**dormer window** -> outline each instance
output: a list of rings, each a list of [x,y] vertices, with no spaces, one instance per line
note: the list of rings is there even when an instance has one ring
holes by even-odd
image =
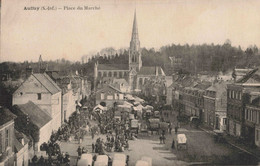
[[[37,99],[40,100],[41,100],[41,96],[42,98],[41,93],[38,93],[37,95]]]

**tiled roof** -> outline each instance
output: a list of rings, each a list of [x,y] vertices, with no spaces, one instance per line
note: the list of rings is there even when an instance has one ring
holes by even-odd
[[[128,64],[98,64],[98,70],[129,70],[129,68]]]
[[[209,82],[201,82],[199,83],[195,86],[193,87],[195,88],[203,90],[205,90],[211,86],[211,83]]]
[[[223,92],[226,92],[227,82],[217,82],[215,83],[211,86],[208,88],[207,87],[207,91],[212,91],[216,92],[217,97],[221,96]]]
[[[140,72],[139,70],[138,75],[150,75],[148,76],[152,75],[156,75],[156,67],[158,70],[158,75],[165,75],[165,74],[161,67],[151,66],[143,66],[142,68],[141,66]]]
[[[61,90],[55,82],[46,74],[41,74],[37,73],[39,74],[32,74],[48,91],[53,94],[55,94],[61,91]]]
[[[20,151],[23,147],[22,143],[21,143],[15,138],[13,138],[14,148],[14,149],[16,153]]]
[[[17,106],[21,112],[22,111],[24,114],[28,114],[29,117],[33,124],[34,123],[37,127],[41,128],[42,127],[50,121],[51,121],[52,118],[46,113],[43,111],[36,105],[31,101],[30,101],[25,104],[17,105]]]
[[[10,111],[10,110],[6,108],[0,107],[0,125],[2,125],[14,119],[15,118],[17,117]]]
[[[120,85],[121,84],[128,85],[128,83],[125,79],[121,78],[123,79],[113,79],[113,84],[117,84]]]

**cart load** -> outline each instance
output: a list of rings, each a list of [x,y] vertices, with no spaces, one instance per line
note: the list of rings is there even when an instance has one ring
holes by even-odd
[[[86,160],[87,160],[89,166],[92,166],[93,159],[92,154],[88,154],[84,153],[81,155],[81,159]]]
[[[138,160],[135,165],[136,166],[149,166],[149,163],[147,161],[139,160]]]
[[[125,166],[127,164],[123,161],[119,160],[113,160],[112,166]]]
[[[169,124],[166,122],[162,122],[158,123],[160,124],[160,129],[165,131],[169,130],[168,129]]]
[[[136,119],[132,120],[131,121],[131,128],[138,128],[138,120],[134,120]]]
[[[77,166],[89,166],[91,164],[87,162],[89,161],[86,159],[80,159],[79,161],[78,159]]]
[[[96,160],[95,165],[96,166],[97,163],[103,163],[104,166],[107,166],[108,164],[108,160],[109,160],[107,155],[98,155]]]
[[[159,128],[160,120],[158,119],[149,119],[148,121],[148,125],[150,129],[158,129]]]
[[[150,157],[144,156],[140,159],[143,161],[145,161],[150,165],[148,166],[152,166],[152,158]]]
[[[136,119],[135,118],[134,114],[129,114],[129,119],[134,120],[132,119]]]
[[[177,149],[179,149],[183,147],[183,148],[187,149],[187,139],[185,134],[178,134],[177,137],[177,141],[176,139],[177,143]]]
[[[125,154],[121,154],[117,153],[115,154],[114,154],[112,166],[125,166],[126,164],[126,162],[127,158]]]

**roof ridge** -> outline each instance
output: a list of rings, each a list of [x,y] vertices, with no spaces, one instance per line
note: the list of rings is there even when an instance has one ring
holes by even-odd
[[[53,93],[40,81],[36,76],[36,74],[39,74],[37,73],[33,74],[35,73],[32,74],[39,83],[44,87],[46,87],[44,88],[48,90],[46,91],[49,91],[52,95]]]
[[[61,90],[57,84],[45,73],[42,74],[54,85],[54,86],[58,91],[62,91]]]
[[[235,82],[238,83],[245,83],[243,82],[241,81],[246,81],[244,82],[248,81],[249,78],[255,73],[256,73],[257,70],[258,72],[258,68],[255,69],[251,70],[253,71],[250,71],[244,76]]]

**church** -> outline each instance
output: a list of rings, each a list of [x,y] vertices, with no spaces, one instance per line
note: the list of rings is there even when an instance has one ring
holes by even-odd
[[[136,92],[140,92],[142,88],[146,81],[152,78],[156,78],[160,77],[164,78],[165,74],[162,68],[157,66],[142,66],[142,62],[140,44],[138,33],[138,28],[137,24],[136,11],[134,14],[134,18],[132,31],[132,35],[130,43],[129,54],[129,61],[128,65],[122,64],[102,64],[96,63],[94,69],[94,83],[95,89],[105,84],[110,84],[120,79],[120,80],[125,79],[128,84],[130,89],[129,93]]]

